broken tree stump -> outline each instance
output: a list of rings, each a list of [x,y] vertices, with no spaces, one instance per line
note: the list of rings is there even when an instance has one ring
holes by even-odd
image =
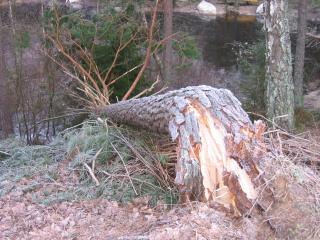
[[[195,86],[173,91],[164,94],[125,101],[109,105],[101,110],[101,113],[114,122],[136,126],[145,129],[161,133],[170,134],[172,140],[176,143],[177,157],[175,182],[180,192],[182,201],[190,201],[195,200],[208,201],[213,200],[222,204],[226,207],[233,210],[236,215],[241,215],[251,208],[257,196],[256,188],[259,171],[256,164],[262,154],[263,142],[263,134],[265,130],[265,126],[261,121],[257,121],[253,124],[239,102],[228,89],[217,89],[207,86]]]

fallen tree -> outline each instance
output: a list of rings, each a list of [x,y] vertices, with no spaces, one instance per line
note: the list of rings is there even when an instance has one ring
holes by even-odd
[[[171,138],[176,144],[176,150],[177,156],[175,181],[180,192],[180,198],[182,202],[195,200],[208,201],[212,200],[220,203],[232,210],[237,215],[241,215],[251,208],[257,197],[257,190],[259,171],[257,167],[258,160],[262,157],[263,143],[263,134],[266,126],[259,120],[253,124],[239,102],[229,90],[223,89],[217,89],[207,86],[198,86],[172,91],[165,94],[123,101],[103,107],[99,112],[115,123],[122,123],[165,134],[170,134]]]

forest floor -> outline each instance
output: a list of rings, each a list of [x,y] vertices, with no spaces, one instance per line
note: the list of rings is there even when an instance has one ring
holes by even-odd
[[[257,238],[258,235],[267,231],[258,231],[256,224],[247,218],[231,220],[233,216],[200,203],[182,207],[178,205],[168,208],[160,204],[155,207],[149,207],[148,198],[140,198],[129,204],[121,206],[116,202],[103,199],[99,199],[75,201],[64,201],[48,205],[36,203],[34,199],[35,195],[44,195],[48,188],[57,188],[63,191],[64,187],[70,184],[65,171],[64,163],[61,163],[58,181],[50,184],[42,183],[34,187],[34,179],[25,178],[14,184],[14,190],[0,198],[0,239],[113,239],[211,239],[268,239],[261,236]],[[8,184],[8,182],[1,182],[1,185]]]
[[[12,158],[0,160],[0,239],[114,239],[221,239],[265,239],[261,234],[267,233],[272,235],[267,224],[258,225],[253,219],[245,218],[235,219],[232,214],[228,213],[219,206],[209,205],[202,203],[191,203],[189,205],[167,204],[162,200],[153,205],[149,195],[137,197],[125,203],[101,197],[85,197],[90,188],[99,188],[89,179],[91,183],[85,186],[85,190],[79,188],[81,175],[71,167],[76,156],[62,155],[51,146],[50,148],[54,155],[46,155],[46,146],[30,147],[17,144],[12,140],[1,144],[0,149],[5,149],[9,152],[11,147]],[[129,183],[122,182],[124,190]],[[58,157],[58,162],[48,159]],[[83,190],[79,196],[76,192]]]
[[[162,199],[152,203],[152,192],[135,197],[125,202],[110,198],[110,192],[104,193],[111,182],[116,182],[116,178],[107,178],[97,173],[105,172],[103,166],[111,172],[113,167],[107,163],[100,165],[99,161],[109,157],[116,162],[115,156],[99,150],[108,146],[101,140],[114,135],[115,131],[110,128],[104,131],[100,125],[89,125],[68,133],[66,139],[55,145],[39,146],[26,146],[13,140],[0,142],[0,150],[5,151],[12,156],[0,156],[0,239],[138,239],[275,239],[320,239],[320,229],[318,225],[320,221],[320,175],[317,168],[320,156],[319,152],[320,132],[313,128],[313,139],[300,134],[290,139],[284,138],[279,142],[283,147],[285,155],[270,151],[261,167],[265,170],[266,187],[272,189],[275,200],[265,213],[253,213],[248,217],[237,218],[217,204],[191,203],[187,205],[171,204]],[[101,186],[96,185],[89,174],[84,175],[78,164],[79,157],[88,154],[88,149],[97,149],[97,152],[90,152],[90,156],[96,156],[100,152],[101,158],[96,161],[95,172]],[[130,182],[121,179],[121,199],[130,189]],[[109,140],[120,149],[125,153],[122,146],[113,139]],[[131,159],[126,166],[129,170],[135,166],[128,164],[137,159]],[[72,152],[75,148],[83,152],[76,154]],[[310,153],[298,154],[297,150],[306,151]],[[94,196],[93,192],[98,189],[99,194]],[[132,173],[132,180],[139,178]],[[90,182],[85,185],[81,184],[85,181]],[[146,185],[138,185],[142,188],[146,188]],[[103,182],[107,184],[101,189]],[[135,185],[137,192],[139,186]],[[303,161],[308,161],[307,166]]]

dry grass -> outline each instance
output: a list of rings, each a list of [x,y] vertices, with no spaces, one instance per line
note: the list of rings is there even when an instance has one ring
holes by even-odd
[[[319,239],[320,233],[319,223],[320,219],[320,174],[319,170],[320,152],[319,144],[310,133],[293,135],[279,130],[271,130],[265,134],[266,145],[265,154],[259,164],[265,184],[259,187],[263,193],[257,201],[265,210],[261,214],[252,213],[250,224],[255,223],[255,235],[260,231],[268,232],[266,224],[272,229],[274,236],[282,239],[286,238],[295,239]],[[110,159],[115,165],[109,163],[108,170],[103,170],[103,165],[95,164],[96,175],[100,182],[113,182],[117,186],[122,186],[125,191],[131,192],[131,197],[138,196],[145,196],[153,192],[171,192],[174,188],[174,176],[172,172],[174,168],[174,151],[170,152],[173,146],[169,144],[165,154],[158,155],[160,150],[153,146],[160,144],[153,140],[160,137],[131,130],[111,127],[102,121],[99,128],[103,125],[105,129],[109,129],[109,136],[111,136],[109,150],[114,154]],[[150,181],[140,177],[149,175],[156,181]],[[144,187],[149,187],[154,191],[141,192]],[[83,168],[87,175],[91,179],[87,169]],[[100,144],[95,151],[101,149]],[[231,234],[233,229],[227,229]],[[92,162],[87,163],[92,167]],[[242,221],[247,221],[244,217]]]
[[[54,142],[46,146],[28,146],[16,139],[9,139],[0,143],[0,150],[7,153],[0,155],[0,182],[4,181],[5,186],[0,188],[0,196],[10,192],[15,184],[24,179],[33,179],[30,185],[54,184],[63,188],[49,190],[45,189],[45,193],[40,196],[35,196],[33,200],[38,203],[49,204],[66,201],[102,198],[124,202],[129,202],[138,197],[151,196],[150,204],[154,205],[159,201],[174,204],[177,200],[177,192],[173,183],[173,179],[166,170],[169,159],[165,154],[159,153],[152,145],[154,137],[133,129],[117,127],[101,120],[84,122],[81,127],[76,127],[63,131]]]
[[[176,202],[176,190],[174,186],[174,156],[173,145],[155,139],[159,137],[147,133],[126,128],[116,127],[102,120],[85,122],[81,128],[75,128],[64,131],[56,143],[49,146],[26,146],[21,143],[7,141],[0,145],[1,149],[12,156],[2,156],[1,164],[2,183],[9,187],[8,191],[1,192],[3,196],[14,193],[13,187],[18,185],[9,179],[22,175],[20,179],[30,178],[28,185],[23,185],[22,192],[31,193],[31,202],[49,204],[77,200],[100,198],[114,200],[121,202],[133,202],[133,207],[140,206],[139,199],[148,199],[142,201],[141,211],[146,211],[143,206],[162,206],[173,205],[176,212],[181,212],[177,221],[188,226],[185,231],[179,224],[175,225],[168,218],[165,228],[150,226],[163,234],[172,233],[182,236],[190,230],[190,237],[194,233],[188,228],[198,226],[199,231],[206,226],[215,223],[205,220],[220,218],[225,220],[214,225],[216,232],[227,232],[229,236],[245,236],[249,239],[267,239],[266,234],[272,239],[320,239],[320,183],[319,160],[320,153],[319,142],[309,133],[293,135],[279,130],[271,130],[265,134],[266,147],[265,155],[260,160],[260,168],[266,184],[259,186],[265,194],[261,194],[257,203],[264,208],[263,214],[253,211],[250,218],[234,219],[220,207],[216,204],[210,208],[206,205],[199,203],[191,204],[182,208]],[[168,213],[162,210],[156,217],[155,222],[159,221],[167,215],[170,219],[176,213]],[[207,232],[209,239],[213,230],[208,227]],[[204,234],[204,231],[195,234]],[[41,177],[35,177],[40,173]]]
[[[165,169],[169,158],[163,154],[158,153],[151,143],[154,137],[146,133],[139,132],[133,129],[117,127],[100,119],[97,121],[89,121],[85,123],[81,129],[72,129],[64,132],[63,136],[67,144],[67,152],[71,158],[69,165],[72,171],[76,171],[79,176],[80,182],[89,182],[96,185],[96,190],[92,198],[100,197],[104,197],[108,199],[113,199],[122,202],[130,201],[135,198],[147,195],[152,196],[152,201],[162,200],[169,203],[176,203],[176,190],[174,184],[174,180]]]
[[[263,171],[263,175],[265,180],[265,185],[260,188],[268,191],[272,198],[268,199],[263,199],[263,193],[259,201],[265,204],[264,218],[270,225],[275,232],[276,236],[282,239],[320,239],[320,229],[319,225],[320,221],[320,174],[319,170],[320,154],[320,147],[319,142],[315,141],[310,133],[306,133],[294,135],[278,130],[266,132],[266,155],[260,162],[260,167]]]

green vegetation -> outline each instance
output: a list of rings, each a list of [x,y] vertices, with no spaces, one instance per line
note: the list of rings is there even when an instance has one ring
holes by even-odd
[[[45,13],[45,28],[47,39],[45,46],[49,49],[54,49],[58,52],[50,55],[55,59],[55,61],[72,75],[80,80],[84,86],[80,86],[84,93],[88,87],[94,89],[94,94],[101,92],[104,96],[112,102],[122,98],[135,80],[144,62],[147,49],[150,43],[148,34],[149,28],[146,23],[147,17],[139,10],[139,4],[130,2],[123,5],[120,9],[107,5],[99,10],[99,12],[89,15],[82,12],[69,12],[63,9],[56,8]],[[183,59],[194,59],[198,57],[199,53],[194,39],[186,34],[176,34],[176,38],[173,40],[174,50],[179,57]],[[160,23],[156,23],[153,30],[154,36],[151,42],[151,55],[159,52],[163,49],[161,40],[160,27]],[[136,95],[150,86],[155,79],[148,79],[143,73],[132,95]]]
[[[127,72],[127,74],[113,84],[111,89],[114,97],[122,98],[133,82],[139,70],[136,66],[143,62],[145,49],[146,48],[147,32],[144,26],[142,17],[138,12],[134,5],[129,3],[125,6],[125,10],[117,13],[114,8],[108,7],[104,8],[98,13],[92,16],[88,16],[82,12],[65,12],[61,9],[55,9],[46,13],[46,30],[49,36],[53,37],[56,43],[61,44],[65,52],[84,68],[96,81],[102,90],[101,82],[108,84],[122,75]],[[74,64],[65,55],[61,54],[60,59],[64,61],[64,65]],[[142,84],[145,88],[148,84],[142,79],[136,89],[136,93],[141,91]],[[78,70],[78,74],[83,81],[87,81],[82,76],[83,73]],[[103,81],[98,80],[103,77]]]
[[[54,166],[58,159],[63,157],[62,147],[61,143],[57,143],[55,142],[47,146],[43,145],[37,145],[29,146],[20,140],[19,139],[9,138],[0,142],[0,149],[12,155],[8,158],[7,156],[0,156],[0,181],[7,179],[11,179],[15,181],[18,181],[25,177],[29,177],[37,174],[42,175],[46,172],[50,172],[51,170],[55,170]],[[50,166],[50,169],[46,168]]]
[[[311,1],[311,5],[315,7],[319,7],[320,5],[320,0],[309,0]]]
[[[173,47],[178,54],[181,58],[197,59],[200,57],[200,53],[198,48],[197,47],[194,37],[188,36],[187,34],[183,34],[183,35],[180,41],[174,40],[173,43]]]
[[[23,143],[15,139],[10,139],[0,142],[0,149],[12,155],[10,157],[1,155],[0,162],[0,183],[6,181],[5,187],[1,188],[0,196],[15,189],[15,183],[24,179],[28,179],[28,184],[22,189],[23,193],[31,192],[33,201],[45,204],[83,199],[104,198],[126,203],[140,196],[151,196],[151,204],[155,204],[160,200],[170,205],[177,201],[176,191],[170,178],[161,169],[166,165],[166,157],[154,151],[148,142],[149,136],[130,129],[126,129],[108,125],[107,122],[87,121],[79,128],[70,129],[65,131],[52,143],[46,146],[27,146]],[[93,178],[87,168],[90,167],[99,184]],[[51,185],[63,186],[63,188],[47,188]]]
[[[17,37],[19,38],[17,39],[16,40],[16,48],[18,49],[22,49],[20,50],[30,47],[30,33],[26,31],[22,31]]]

